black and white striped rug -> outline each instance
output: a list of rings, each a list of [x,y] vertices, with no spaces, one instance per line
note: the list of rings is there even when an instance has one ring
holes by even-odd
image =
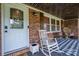
[[[64,52],[65,53],[62,53],[52,52],[52,56],[79,56],[79,40],[77,39],[67,39],[61,38],[63,39],[57,39],[57,40],[60,50]],[[30,53],[32,52],[28,52],[29,57],[30,56],[44,56],[44,55],[41,50],[40,51],[36,53],[33,55]]]
[[[66,52],[67,56],[68,54],[71,55],[77,55],[78,57],[79,53],[79,40],[77,39],[71,39],[67,38],[69,39],[62,39],[64,38],[57,40],[58,42],[59,47],[62,52],[63,50],[65,54]]]

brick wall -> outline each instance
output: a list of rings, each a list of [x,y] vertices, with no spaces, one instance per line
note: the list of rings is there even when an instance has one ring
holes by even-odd
[[[44,23],[49,24],[49,18],[44,16]]]
[[[67,27],[71,29],[71,32],[73,32],[77,38],[78,34],[78,22],[77,18],[73,19],[69,19],[65,21],[64,22],[64,27]]]
[[[1,3],[0,5],[0,56],[1,54]]]
[[[40,12],[30,9],[29,10],[29,35],[30,43],[35,42],[39,42],[39,34],[38,30],[40,29]],[[34,12],[38,14],[36,15],[34,15]]]
[[[64,20],[61,20],[61,30],[64,26]]]
[[[44,17],[43,13],[41,13],[31,9],[29,9],[29,35],[30,43],[33,42],[39,42],[39,34],[38,30],[43,29],[44,29],[43,25],[45,24],[43,23],[49,23],[48,19],[50,19],[48,17]],[[48,36],[51,37],[52,37],[52,34],[54,33],[48,33]],[[33,15],[33,11],[34,12],[38,13],[38,15]]]
[[[44,23],[48,23],[49,22],[48,19],[50,18],[43,16],[43,13],[42,16],[41,16],[40,12],[30,9],[29,10],[29,19],[30,17],[29,22],[29,35],[30,39],[29,37],[30,41],[31,42],[35,42],[33,41],[38,42],[39,41],[39,37],[38,30],[40,29],[44,29],[40,27],[43,27],[43,22]],[[69,27],[70,28],[73,33],[74,31],[74,33],[77,38],[78,34],[78,30],[77,25],[78,27],[77,20],[78,19],[70,19],[66,21],[61,21],[61,28],[65,27]],[[50,37],[55,36],[59,36],[59,32],[55,32],[57,33],[48,33],[49,38]],[[33,15],[33,11],[34,12],[38,13],[38,15]],[[42,23],[42,26],[39,25],[41,25]]]

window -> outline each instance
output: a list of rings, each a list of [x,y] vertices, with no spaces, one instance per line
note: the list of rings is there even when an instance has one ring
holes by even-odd
[[[53,19],[51,19],[51,25],[50,23],[51,29],[51,31],[55,31],[56,30],[55,27],[55,20]]]
[[[50,19],[49,18],[49,23],[45,23],[44,25],[44,29],[45,29],[49,32],[59,32],[61,29],[61,24],[60,20]]]
[[[10,11],[10,21],[11,29],[22,29],[23,27],[23,11],[19,10],[20,9],[11,8]]]
[[[44,17],[44,29],[47,29],[45,30],[50,31],[50,22],[48,17]]]
[[[56,24],[57,28],[57,31],[61,30],[60,29],[60,23],[58,19],[57,22],[57,26]]]

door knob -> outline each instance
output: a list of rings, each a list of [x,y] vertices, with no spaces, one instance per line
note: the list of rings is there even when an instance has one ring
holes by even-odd
[[[6,29],[5,32],[8,32]]]
[[[5,26],[5,29],[8,29],[8,26]]]

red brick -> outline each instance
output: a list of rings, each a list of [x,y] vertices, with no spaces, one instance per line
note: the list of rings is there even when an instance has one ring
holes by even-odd
[[[65,21],[64,22],[64,27],[67,27],[71,29],[72,30],[70,31],[74,33],[77,38],[78,36],[78,19],[76,18],[74,19],[69,19]]]
[[[30,43],[35,42],[39,42],[39,35],[38,30],[40,30],[40,12],[34,11],[36,10],[29,9],[29,35]],[[35,12],[39,15],[33,15],[33,12]]]

